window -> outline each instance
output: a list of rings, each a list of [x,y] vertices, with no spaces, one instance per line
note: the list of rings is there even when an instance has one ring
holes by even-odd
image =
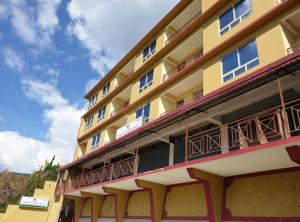
[[[104,97],[109,93],[110,83],[111,82],[108,83],[103,87],[102,92],[102,97]]]
[[[243,20],[249,16],[251,14],[252,10],[251,0],[240,0],[229,9],[223,14],[219,17],[220,33],[220,35],[222,35],[231,29],[238,24]]]
[[[97,121],[99,121],[103,119],[104,119],[105,116],[106,106],[102,107],[101,109],[99,109],[98,113],[98,117]]]
[[[93,96],[89,102],[89,108],[90,108],[96,104],[97,102],[98,93],[94,96]]]
[[[147,88],[148,86],[152,85],[153,79],[153,69],[151,70],[145,75],[140,79],[139,92],[141,92]]]
[[[92,125],[93,121],[93,115],[91,116],[89,116],[86,122],[85,129],[85,130],[89,129]]]
[[[97,134],[93,136],[92,140],[91,149],[92,150],[96,149],[99,145],[100,137],[100,133],[97,133]]]
[[[152,42],[144,49],[143,54],[143,58],[142,62],[146,61],[151,55],[155,53],[156,45],[156,40],[155,40]]]
[[[142,116],[143,116],[143,123],[145,123],[149,122],[150,106],[150,104],[147,104],[136,111],[136,118],[138,118]]]
[[[225,82],[241,74],[258,65],[259,63],[258,55],[257,50],[256,43],[255,39],[237,50],[234,51],[221,59],[222,61],[223,78],[223,82]]]

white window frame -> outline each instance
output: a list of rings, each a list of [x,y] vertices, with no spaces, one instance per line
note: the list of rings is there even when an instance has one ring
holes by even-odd
[[[103,107],[100,109],[99,108],[97,121],[98,122],[104,119],[105,118],[106,108],[105,106]],[[101,114],[102,114],[104,115],[101,115],[99,118],[99,112],[101,110]],[[103,112],[102,110],[105,109],[105,110],[104,114]]]
[[[97,102],[98,96],[98,92],[97,94],[93,96],[89,102],[89,108],[93,107]]]
[[[110,83],[107,83],[102,89],[102,99],[104,97],[109,93],[110,89]],[[104,90],[105,89],[107,90]]]
[[[229,8],[221,15],[220,15],[218,19],[219,19],[219,36],[221,36],[225,34],[225,33],[229,31],[233,28],[238,24],[240,23],[249,16],[252,12],[252,1],[250,0],[251,4],[251,8],[244,13],[238,17],[236,19],[236,13],[234,9],[234,5],[239,2],[237,2],[234,4]],[[220,17],[231,8],[233,8],[233,12],[234,20],[227,25],[221,29],[220,22]],[[238,21],[239,19],[239,21],[235,26],[231,27],[231,25],[235,23],[237,21]],[[222,34],[222,31],[226,29],[228,27],[230,28],[225,32]],[[243,18],[245,14],[246,15],[247,14],[250,13],[247,17]]]
[[[249,69],[247,67],[249,64],[253,62],[258,60],[259,62],[259,58],[257,55],[257,57],[242,65],[239,64],[241,64],[240,60],[240,56],[239,55],[238,50],[246,45],[251,42],[251,41],[246,44],[231,52],[221,58],[221,62],[222,78],[222,83],[224,83],[231,80],[231,79],[226,81],[224,81],[224,77],[231,75],[229,74],[233,74],[232,80],[233,79],[236,78],[235,70],[236,71],[241,68],[245,67],[245,71],[243,73],[248,71]],[[223,63],[222,59],[232,53],[234,52],[237,51],[238,58],[238,62],[239,66],[232,70],[226,73],[223,73]]]
[[[86,130],[90,128],[91,128],[93,121],[93,115],[92,115],[88,117],[86,122],[85,129]]]
[[[143,63],[152,55],[154,54],[156,50],[156,45],[155,48],[150,51],[150,45],[155,41],[157,40],[154,40],[150,42],[151,43],[147,45],[144,49],[142,55],[143,55],[142,62]],[[144,58],[144,50],[148,47],[149,48],[148,53]]]
[[[96,134],[92,137],[91,150],[93,150],[99,147],[100,139],[101,138],[100,135],[101,136],[99,132],[99,134],[99,139],[98,143],[94,144],[92,144],[93,142],[94,137],[97,135],[98,135],[98,134]]]
[[[148,77],[148,73],[149,74],[151,70],[146,74],[139,79],[141,80],[145,75],[146,77],[146,81],[144,82],[146,82],[144,86],[140,87],[139,86],[138,92],[139,90],[139,93],[143,92],[144,90],[152,85],[154,76],[154,71],[152,68],[152,80],[149,82],[147,82]]]

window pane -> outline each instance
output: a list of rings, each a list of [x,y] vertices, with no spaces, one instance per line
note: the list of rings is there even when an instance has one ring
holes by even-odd
[[[258,57],[256,45],[256,41],[255,40],[251,42],[239,49],[239,53],[240,59],[241,64],[239,65],[243,65],[248,62]]]
[[[147,57],[147,56],[149,53],[149,46],[148,46],[144,49],[143,54],[143,58]]]
[[[154,51],[156,47],[156,40],[154,41],[150,44],[150,52]]]
[[[251,0],[243,0],[239,1],[236,5],[235,3],[234,9],[235,7],[236,18],[240,16],[246,12],[246,11],[250,10],[252,6],[251,5]]]
[[[239,66],[238,65],[237,51],[235,51],[230,54],[222,58],[222,60],[223,74],[224,74],[229,72]]]
[[[149,117],[150,111],[150,104],[147,104],[144,108],[144,117]]]
[[[219,23],[220,21],[220,29],[224,28],[227,25],[232,21],[234,20],[233,10],[232,6],[231,8],[222,15],[221,14],[219,21],[220,19]]]
[[[151,82],[153,79],[153,70],[151,70],[147,75],[147,83]]]
[[[140,80],[140,87],[138,88],[143,88],[141,87],[145,86],[146,80],[146,76],[143,76]]]
[[[136,113],[136,118],[137,118],[143,115],[143,108],[141,108],[137,110]]]

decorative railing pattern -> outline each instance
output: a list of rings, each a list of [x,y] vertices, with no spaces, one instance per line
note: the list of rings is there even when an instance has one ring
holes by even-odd
[[[202,131],[189,136],[187,139],[187,160],[197,157],[205,156],[228,152],[238,149],[245,149],[249,147],[261,144],[265,144],[274,141],[290,137],[296,135],[300,135],[300,99],[287,104],[285,110],[282,110],[282,106],[275,107],[265,111],[256,114],[231,123],[215,128],[206,131]]]
[[[202,15],[202,11],[200,11],[196,14],[187,22],[177,31],[172,35],[165,41],[165,44],[167,44],[172,41],[172,40],[183,32],[196,20]]]
[[[90,186],[94,184],[98,184],[103,182],[110,181],[123,177],[127,176],[132,175],[137,172],[137,166],[138,156],[134,156],[109,165],[103,167],[90,172],[85,173],[75,177],[69,178],[65,181],[60,181],[57,186],[56,193],[57,196],[64,192],[79,188]]]

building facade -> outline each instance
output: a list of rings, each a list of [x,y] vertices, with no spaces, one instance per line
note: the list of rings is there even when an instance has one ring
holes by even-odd
[[[300,0],[182,0],[133,48],[84,96],[89,102],[89,108],[82,117],[73,161],[62,167],[56,190],[56,199],[64,198],[63,212],[72,205],[73,221],[156,221],[300,221],[300,62]]]

